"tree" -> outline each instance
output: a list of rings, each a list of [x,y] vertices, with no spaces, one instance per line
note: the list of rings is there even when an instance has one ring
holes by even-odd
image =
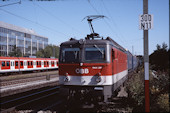
[[[153,69],[156,70],[164,71],[168,70],[169,64],[169,52],[167,48],[168,47],[167,44],[163,43],[162,46],[161,48],[161,46],[157,44],[157,50],[156,50],[149,56],[150,64],[151,64]]]
[[[36,56],[38,58],[44,58],[44,54],[42,53],[45,51],[37,51]]]
[[[157,50],[160,50],[161,47],[158,43],[156,47],[157,47]]]
[[[52,51],[53,47],[50,45],[48,46],[44,49],[44,56],[45,58],[49,58],[54,55],[52,55],[53,52]]]
[[[16,45],[14,45],[12,50],[9,54],[10,57],[21,57],[22,55],[21,51],[19,51],[21,50],[17,48]]]
[[[46,47],[46,48],[37,52],[36,55],[36,57],[44,58],[48,58],[53,57],[58,58],[59,56],[59,47],[54,45],[49,45],[47,46]]]

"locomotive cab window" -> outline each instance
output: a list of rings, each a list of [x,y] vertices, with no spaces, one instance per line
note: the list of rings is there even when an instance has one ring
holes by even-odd
[[[70,62],[68,63],[78,62],[79,60],[80,49],[78,48],[63,48],[61,58],[61,62]]]
[[[105,61],[105,48],[103,47],[99,47],[95,45],[94,47],[89,47],[85,48],[85,60],[88,61]]]

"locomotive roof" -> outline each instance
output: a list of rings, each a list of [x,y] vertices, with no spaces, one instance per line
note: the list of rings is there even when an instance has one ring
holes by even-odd
[[[61,43],[60,47],[61,46],[76,45],[76,44],[80,45],[84,44],[91,45],[97,44],[98,45],[108,45],[106,44],[111,45],[123,51],[127,51],[126,50],[112,39],[109,37],[105,38],[107,39],[96,39],[98,40],[94,39],[89,40],[91,39],[84,39],[86,40],[82,39],[78,40],[72,38],[68,41]]]

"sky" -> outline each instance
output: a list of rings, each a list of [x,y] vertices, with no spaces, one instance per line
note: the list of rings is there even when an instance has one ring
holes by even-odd
[[[21,0],[20,4],[7,5],[9,4],[18,2],[19,0],[0,0],[0,21],[1,21],[18,26],[25,28],[34,30],[38,34],[42,36],[48,37],[49,41],[48,43],[59,46],[63,42],[68,41],[71,37],[77,39],[84,39],[87,35],[91,33],[88,23],[85,17],[91,15],[103,15],[107,17],[102,19],[97,19],[92,22],[95,32],[101,36],[105,38],[109,36],[110,37],[123,47],[127,49],[131,52],[136,55],[143,55],[143,30],[139,30],[139,15],[143,15],[143,0],[53,0],[49,1],[45,0]],[[156,44],[162,45],[165,41],[169,48],[169,0],[148,0],[148,14],[153,14],[154,17],[153,22],[153,29],[149,30],[149,55],[156,50]]]

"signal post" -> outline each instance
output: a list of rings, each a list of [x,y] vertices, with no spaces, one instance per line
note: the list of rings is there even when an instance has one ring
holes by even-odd
[[[152,29],[153,27],[153,15],[148,14],[148,0],[143,0],[143,15],[140,15],[139,18],[139,29],[143,29],[144,43],[143,42],[144,46],[144,66],[145,82],[144,81],[145,89],[145,112],[150,112],[150,106],[149,91],[149,57],[148,52],[149,54],[148,50],[149,46],[148,48],[148,29]]]

